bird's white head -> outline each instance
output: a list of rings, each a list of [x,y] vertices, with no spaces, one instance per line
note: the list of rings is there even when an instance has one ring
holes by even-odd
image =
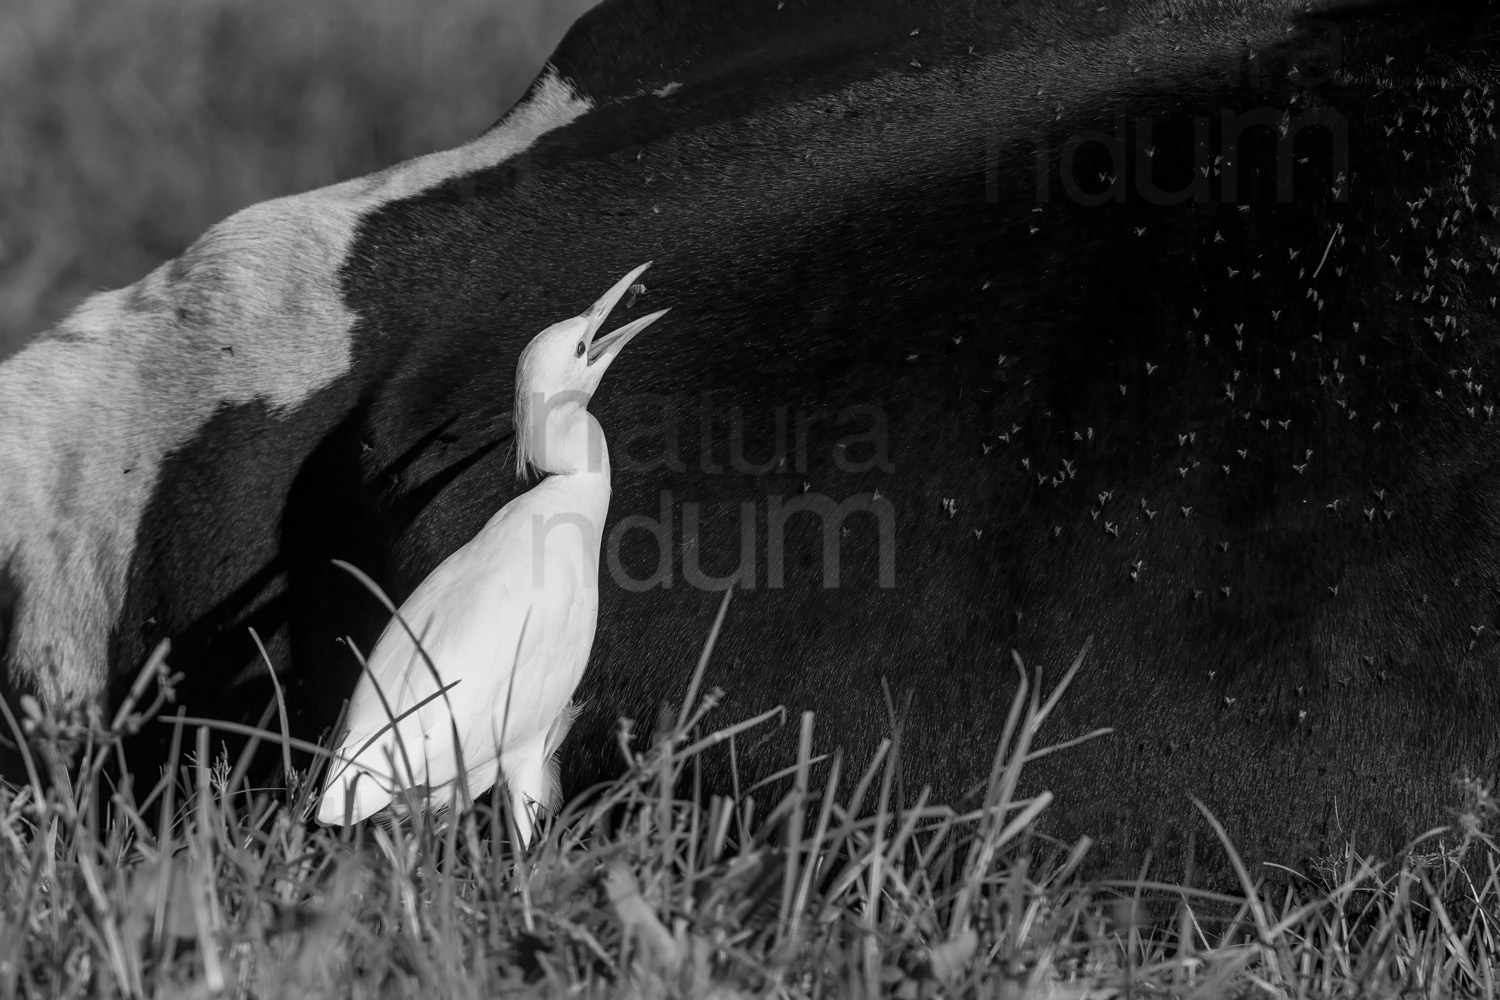
[[[522,352],[517,367],[514,421],[518,475],[525,475],[528,466],[544,474],[578,473],[604,461],[603,440],[597,424],[587,413],[587,405],[611,362],[631,339],[666,313],[665,308],[633,321],[603,337],[595,337],[609,313],[651,263],[646,263],[629,272],[582,315],[554,324],[537,335]]]

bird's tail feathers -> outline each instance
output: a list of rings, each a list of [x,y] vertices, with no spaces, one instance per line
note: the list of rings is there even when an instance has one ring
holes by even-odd
[[[360,821],[377,812],[392,801],[393,788],[388,778],[356,764],[335,765],[340,768],[326,784],[322,792],[316,818],[319,823],[326,826],[343,825]]]
[[[544,757],[545,802],[541,803],[549,812],[555,811],[561,803],[560,764],[557,752],[581,710],[581,704],[570,702],[559,714],[548,731],[545,744]]]
[[[326,825],[344,825],[346,813],[345,808],[352,786],[353,797],[348,814],[352,823],[365,818],[392,803],[398,788],[423,786],[426,782],[428,769],[421,738],[399,742],[406,735],[398,728],[387,730],[371,742],[372,733],[351,733],[346,736],[330,765],[318,811],[318,821]]]
[[[555,755],[571,728],[580,712],[582,707],[581,703],[571,702],[562,709],[549,728],[545,743],[545,754],[550,758]]]

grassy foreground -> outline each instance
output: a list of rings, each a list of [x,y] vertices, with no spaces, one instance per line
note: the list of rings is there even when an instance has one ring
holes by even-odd
[[[230,761],[207,726],[178,714],[169,718],[188,763],[150,788],[110,784],[121,735],[162,720],[171,684],[160,649],[110,726],[61,725],[24,701],[19,715],[0,702],[8,727],[30,733],[32,782],[22,788],[0,785],[0,997],[409,997],[582,996],[1195,997],[1495,996],[1500,972],[1500,849],[1484,830],[1498,808],[1477,783],[1461,822],[1395,868],[1346,859],[1316,885],[1300,877],[1273,899],[1239,860],[1219,823],[1204,811],[1243,881],[1233,897],[1150,881],[1088,886],[1074,876],[1090,844],[1056,845],[1034,831],[1052,796],[1016,796],[1025,763],[1068,746],[1040,747],[1036,736],[1084,660],[1081,656],[1049,692],[1015,660],[1021,679],[981,808],[963,815],[919,801],[900,811],[890,799],[900,733],[858,774],[811,754],[812,713],[800,719],[800,751],[775,784],[742,789],[736,798],[681,796],[703,751],[780,720],[776,712],[711,731],[707,724],[719,693],[695,694],[714,642],[711,635],[681,711],[647,740],[621,724],[625,777],[566,806],[538,844],[518,858],[498,834],[509,817],[496,795],[452,821],[416,818],[331,833],[310,824],[320,761],[307,746],[268,730]],[[253,754],[282,764],[277,787],[250,787],[244,780]],[[85,741],[81,764],[64,768],[48,747],[69,739]]]

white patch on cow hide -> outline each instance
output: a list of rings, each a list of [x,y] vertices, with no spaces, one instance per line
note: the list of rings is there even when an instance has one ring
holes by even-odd
[[[343,375],[350,368],[354,317],[341,300],[339,278],[361,218],[388,202],[421,192],[448,179],[494,166],[522,152],[541,135],[575,120],[593,106],[550,70],[537,90],[503,122],[461,148],[420,157],[364,178],[252,206],[213,226],[182,255],[125,289],[93,295],[55,329],[0,365],[0,567],[9,557],[21,590],[12,644],[12,668],[34,680],[45,703],[64,710],[92,703],[105,692],[109,632],[123,604],[137,528],[153,493],[164,456],[190,442],[220,406],[263,401],[273,414],[285,414]]]

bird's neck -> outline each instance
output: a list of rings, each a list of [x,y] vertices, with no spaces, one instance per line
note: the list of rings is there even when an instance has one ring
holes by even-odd
[[[550,476],[568,476],[582,479],[598,479],[607,494],[610,477],[608,449],[601,426],[592,415],[579,406],[546,412],[545,418],[526,430],[527,458],[537,471]]]

